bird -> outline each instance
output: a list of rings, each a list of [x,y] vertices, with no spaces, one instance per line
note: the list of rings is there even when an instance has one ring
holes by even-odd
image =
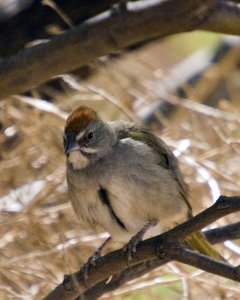
[[[63,136],[64,152],[67,158],[66,171],[69,198],[73,208],[82,226],[95,232],[107,231],[110,236],[95,252],[86,263],[86,271],[101,254],[102,250],[110,240],[116,241],[125,244],[123,250],[127,252],[129,260],[136,251],[137,244],[143,239],[160,234],[192,217],[192,210],[189,200],[189,189],[180,170],[178,161],[168,146],[158,136],[148,129],[136,123],[119,120],[110,122],[102,119],[95,110],[87,106],[79,106],[71,112],[66,121]],[[202,233],[198,232],[189,237],[187,241],[190,247],[202,253],[222,260],[221,256],[207,241]]]

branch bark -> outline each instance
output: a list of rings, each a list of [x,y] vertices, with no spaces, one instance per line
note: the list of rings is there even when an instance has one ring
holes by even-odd
[[[112,277],[111,281],[106,284],[106,280],[104,280],[92,287],[75,299],[76,300],[94,300],[99,298],[104,294],[115,290],[121,286],[125,283],[129,281],[137,278],[147,273],[160,266],[169,262],[169,260],[167,259],[157,260],[159,259],[154,259],[134,266],[127,269],[117,274]]]
[[[221,243],[227,240],[231,240],[240,239],[240,222],[238,222],[219,228],[214,228],[203,233],[211,244]]]
[[[229,34],[229,30],[231,30],[233,35],[234,34],[239,35],[240,21],[240,2],[235,0],[233,1],[227,1],[221,0],[223,1],[217,1],[216,5],[209,16],[202,25],[201,29],[215,32],[219,32]]]
[[[240,34],[240,19],[239,15],[240,8],[236,5],[237,13],[234,9],[235,22],[229,22],[232,13],[228,11],[227,18],[223,17],[224,12],[219,8],[218,1],[212,0],[192,0],[186,1],[170,0],[166,1],[156,0],[141,0],[143,1],[130,2],[127,10],[113,9],[86,21],[74,28],[54,38],[50,41],[21,51],[16,55],[4,60],[0,64],[0,100],[10,95],[21,93],[31,88],[44,82],[54,76],[68,72],[78,68],[96,58],[119,50],[132,45],[145,41],[167,36],[173,34],[199,29],[210,30],[232,34]],[[222,17],[220,21],[218,16]],[[221,26],[219,31],[219,22]]]
[[[106,280],[104,280],[94,286],[86,291],[74,300],[94,300],[100,298],[104,294],[115,290],[120,287],[125,283],[129,281],[137,278],[168,262],[170,260],[162,260],[160,261],[156,259],[152,260],[134,266],[127,269],[112,277],[111,281],[106,284]],[[204,233],[209,242],[213,244],[220,243],[229,240],[240,239],[240,222],[236,223],[217,228],[205,231]]]
[[[69,27],[54,9],[49,6],[44,4],[44,1],[38,0],[23,1],[21,0],[13,0],[12,9],[9,6],[9,1],[0,1],[0,34],[1,38],[0,43],[0,56],[3,57],[9,56],[24,48],[25,45],[35,40],[46,39],[50,39],[53,35],[50,34],[48,28],[53,25],[61,30],[68,30]],[[83,0],[55,0],[54,3],[68,18],[73,24],[78,24],[86,20],[111,8],[111,6],[118,2],[118,0],[93,0],[89,1]]]
[[[142,268],[141,264],[149,260],[149,269],[154,268],[154,264],[160,265],[171,260],[175,260],[198,267],[211,273],[235,280],[240,282],[240,273],[238,267],[234,267],[226,263],[220,262],[201,254],[196,253],[183,247],[182,244],[187,237],[195,232],[200,230],[220,218],[229,214],[240,210],[240,197],[229,197],[221,196],[214,205],[189,220],[166,232],[157,237],[152,238],[145,241],[141,242],[137,248],[137,253],[133,257],[132,261],[127,262],[127,255],[120,250],[112,252],[97,260],[95,267],[90,267],[89,272],[89,278],[85,281],[81,270],[73,274],[66,276],[64,281],[52,291],[49,295],[44,298],[45,300],[60,299],[73,299],[98,283],[101,284],[112,275],[116,275],[129,267],[136,268]]]

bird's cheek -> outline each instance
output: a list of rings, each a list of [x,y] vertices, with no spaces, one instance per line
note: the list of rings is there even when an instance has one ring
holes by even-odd
[[[89,162],[89,160],[79,151],[74,151],[69,153],[68,160],[72,165],[73,169],[78,170],[78,169],[82,169],[88,166]]]

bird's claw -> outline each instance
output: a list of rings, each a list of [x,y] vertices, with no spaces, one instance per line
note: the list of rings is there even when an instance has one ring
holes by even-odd
[[[101,252],[97,250],[98,251],[95,251],[93,255],[89,257],[86,263],[84,263],[81,269],[84,279],[84,280],[88,279],[88,272],[91,266],[95,267],[96,265],[96,261],[100,256],[101,258]]]
[[[124,244],[123,251],[124,252],[128,253],[127,254],[128,261],[131,261],[133,256],[136,252],[136,248],[138,244],[142,239],[142,236],[139,236],[138,234],[134,236],[133,236],[125,246]]]
[[[140,241],[141,242],[142,240],[144,235],[149,228],[156,225],[157,223],[157,221],[156,220],[152,220],[148,222],[147,222],[139,232],[132,237],[129,241],[123,248],[123,252],[127,252],[128,260],[128,261],[132,260],[132,257],[135,252],[136,254],[136,248]]]

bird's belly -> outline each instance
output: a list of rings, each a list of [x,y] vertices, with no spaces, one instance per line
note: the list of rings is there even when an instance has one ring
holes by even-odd
[[[177,186],[167,170],[162,169],[160,173],[150,172],[146,166],[144,175],[139,176],[139,172],[130,166],[129,167],[121,168],[116,164],[125,162],[128,164],[127,160],[113,160],[110,164],[100,165],[90,173],[80,172],[74,176],[68,178],[68,182],[72,187],[71,201],[76,214],[83,225],[95,231],[103,230],[108,231],[113,238],[118,241],[126,242],[134,235],[143,228],[144,225],[150,221],[155,221],[159,224],[151,228],[144,237],[157,235],[166,230],[187,219],[187,214],[188,210],[183,200],[180,198]],[[99,198],[99,188],[106,190],[111,208]],[[126,170],[123,172],[119,171],[122,169]],[[117,219],[121,220],[118,223]]]
[[[151,237],[159,234],[171,228],[187,219],[188,208],[180,197],[177,188],[172,187],[171,189],[167,188],[169,183],[162,179],[162,182],[153,182],[153,184],[139,181],[132,182],[136,179],[120,177],[119,175],[117,179],[113,178],[106,183],[106,188],[109,192],[109,196],[112,207],[115,213],[124,225],[126,229],[125,231],[115,226],[105,229],[111,234],[114,239],[125,242],[139,231],[150,221],[156,221],[157,225],[149,229],[144,237]]]
[[[187,217],[187,210],[184,204],[180,205],[180,200],[177,205],[173,205],[170,200],[170,204],[160,200],[164,200],[159,196],[155,201],[148,198],[137,197],[133,197],[130,199],[131,194],[129,191],[125,193],[120,193],[125,197],[119,197],[117,198],[111,197],[111,202],[113,209],[118,217],[124,225],[126,229],[125,230],[119,227],[115,222],[110,226],[105,228],[110,234],[114,240],[125,243],[129,241],[129,239],[142,229],[149,221],[155,221],[158,223],[156,225],[148,229],[148,230],[144,236],[144,239],[152,237],[157,235],[173,227],[177,224],[183,222]]]
[[[100,184],[93,184],[89,181],[86,186],[83,179],[78,182],[78,189],[72,188],[71,191],[76,191],[71,194],[70,199],[74,210],[79,220],[82,227],[86,229],[90,229],[95,232],[106,231],[111,235],[114,240],[125,243],[143,227],[147,221],[147,219],[135,215],[132,206],[128,193],[125,193],[125,199],[116,197],[109,192],[108,194],[110,207],[102,202],[99,196],[99,188]],[[115,213],[115,218],[111,212],[111,209]],[[79,193],[79,188],[82,192]],[[122,222],[123,226],[120,225]]]
[[[132,195],[129,193],[122,193],[123,197],[114,197],[111,193],[109,196],[112,209],[119,220],[123,223],[125,228],[122,227],[110,213],[109,207],[103,204],[99,198],[96,188],[92,190],[92,194],[88,194],[87,200],[83,189],[81,195],[77,200],[71,201],[76,214],[78,217],[83,227],[91,229],[96,232],[107,231],[112,236],[113,240],[125,243],[129,241],[132,236],[142,229],[145,224],[152,220],[156,220],[158,224],[150,228],[144,236],[144,239],[160,234],[177,223],[176,220],[177,214],[179,215],[180,211],[176,212],[172,212],[172,216],[167,213],[167,219],[164,215],[164,209],[161,209],[160,205],[153,208],[153,204],[145,205],[149,201],[137,198],[128,199]],[[185,215],[184,212],[180,214],[181,219],[185,219]],[[139,203],[135,202],[140,199]],[[140,203],[143,201],[144,205]]]
[[[128,231],[120,230],[118,229],[113,227],[108,229],[108,231],[113,239],[114,240],[118,242],[126,243],[138,232],[148,223],[146,222],[141,222],[138,224],[134,224],[136,225],[135,230],[126,230]],[[163,227],[162,225],[158,223],[158,224],[148,229],[143,238],[143,240],[156,236],[162,233],[168,229],[168,228]]]

